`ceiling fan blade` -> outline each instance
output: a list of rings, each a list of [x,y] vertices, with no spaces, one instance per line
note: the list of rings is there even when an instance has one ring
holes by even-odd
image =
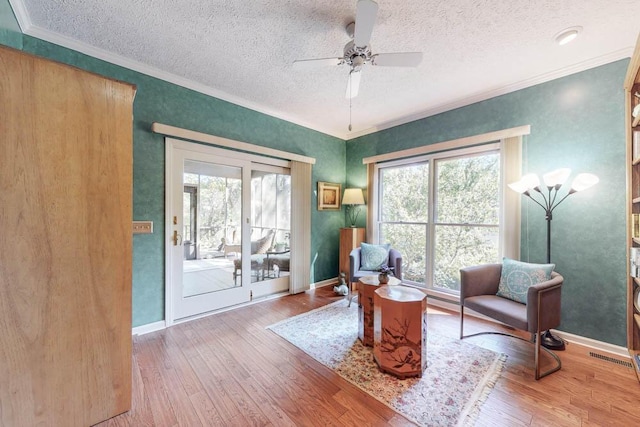
[[[355,98],[358,94],[361,76],[361,71],[356,71],[352,70],[349,75],[348,83],[345,97],[348,99]]]
[[[319,66],[333,66],[340,65],[344,62],[343,58],[321,58],[319,59],[315,59],[295,60],[293,63],[293,67],[299,69],[308,69],[315,68]]]
[[[404,53],[386,53],[373,55],[371,63],[372,65],[383,66],[412,67],[417,67],[421,63],[423,56],[423,52],[406,52]]]
[[[375,22],[378,9],[378,4],[371,0],[359,0],[357,4],[354,37],[354,44],[358,47],[363,47],[369,44]]]

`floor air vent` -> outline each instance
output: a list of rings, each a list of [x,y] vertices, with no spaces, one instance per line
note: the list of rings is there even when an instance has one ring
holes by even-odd
[[[631,362],[624,360],[622,360],[615,358],[592,352],[588,352],[590,356],[598,359],[613,363],[626,367],[630,368],[634,368]]]

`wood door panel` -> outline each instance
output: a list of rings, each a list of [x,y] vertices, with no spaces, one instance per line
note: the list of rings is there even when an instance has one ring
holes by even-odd
[[[135,90],[132,86],[6,48],[0,48],[0,156],[3,160],[0,167],[0,304],[0,425],[91,425],[129,409],[131,396],[132,126],[132,103]]]

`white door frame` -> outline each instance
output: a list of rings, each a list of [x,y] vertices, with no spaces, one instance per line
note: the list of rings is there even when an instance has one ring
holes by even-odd
[[[261,164],[256,169],[265,170],[265,168],[290,168],[290,161],[276,159],[188,142],[167,137],[165,141],[165,299],[165,322],[167,326],[220,308],[207,308],[208,298],[199,298],[202,303],[195,302],[191,304],[195,310],[203,310],[199,313],[183,315],[175,304],[177,291],[182,291],[182,287],[174,285],[174,278],[176,274],[182,274],[182,265],[177,263],[182,258],[175,255],[175,251],[184,252],[183,245],[173,246],[173,233],[176,229],[182,232],[182,223],[173,224],[173,215],[176,211],[177,201],[173,197],[178,194],[180,206],[182,205],[182,187],[180,192],[170,187],[176,183],[176,169],[180,169],[181,173],[185,153],[190,153],[206,161],[214,163],[223,163],[242,168],[243,174],[242,209],[242,259],[250,260],[250,209],[245,208],[251,206],[251,178],[252,162]],[[250,301],[252,295],[261,296],[276,291],[282,291],[282,280],[260,287],[260,284],[250,284],[250,262],[243,262],[241,273],[241,287],[215,292],[216,295],[223,291],[230,297],[226,307]]]

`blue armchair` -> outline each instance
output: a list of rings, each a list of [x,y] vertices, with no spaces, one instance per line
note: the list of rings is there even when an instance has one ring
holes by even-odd
[[[367,270],[360,270],[361,262],[361,248],[354,248],[350,254],[350,268],[349,275],[350,273],[349,281],[350,285],[358,281],[359,278],[377,274],[377,271]],[[393,275],[402,281],[402,257],[399,251],[390,247],[389,252],[388,261],[387,265],[393,269]]]

